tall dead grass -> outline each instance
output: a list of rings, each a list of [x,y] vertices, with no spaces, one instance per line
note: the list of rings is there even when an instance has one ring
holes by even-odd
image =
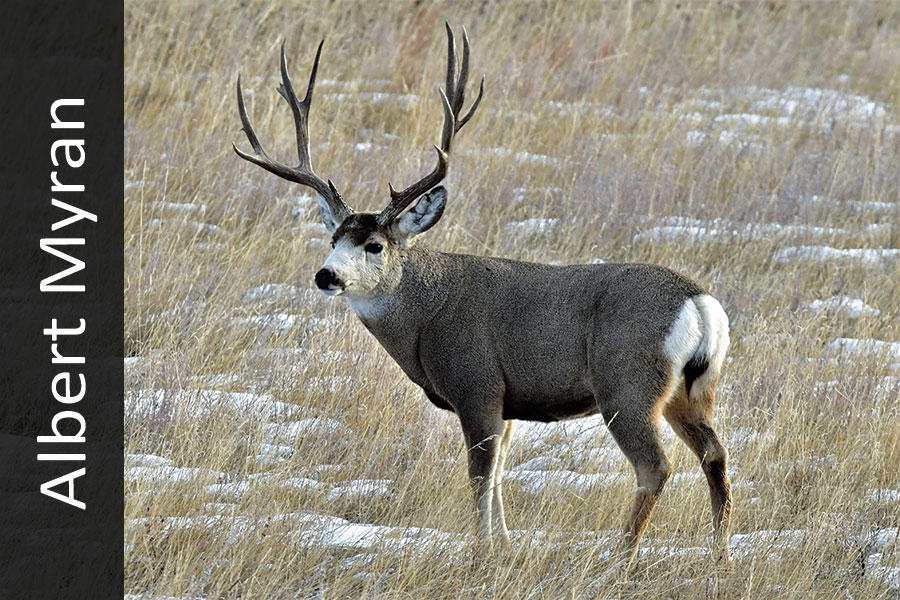
[[[790,259],[790,247],[900,248],[900,6],[892,2],[366,2],[133,2],[126,3],[126,338],[128,391],[161,390],[151,410],[126,416],[126,452],[157,455],[197,471],[182,479],[127,479],[126,582],[128,592],[192,598],[606,598],[780,597],[871,598],[900,594],[877,570],[900,567],[896,546],[874,547],[871,532],[897,526],[900,500],[877,490],[900,490],[897,355],[840,350],[838,337],[899,342],[898,260]],[[318,39],[326,38],[312,118],[312,154],[319,174],[334,180],[357,210],[378,210],[388,201],[387,184],[405,185],[430,168],[440,124],[439,85],[444,58],[443,20],[468,27],[475,75],[485,73],[487,91],[479,113],[458,139],[451,161],[448,210],[425,242],[446,250],[548,262],[629,261],[665,264],[698,280],[720,299],[731,317],[733,343],[718,399],[717,426],[731,452],[735,499],[734,532],[761,540],[725,574],[715,574],[704,550],[710,529],[705,485],[697,476],[667,489],[652,519],[638,575],[626,583],[603,577],[604,559],[624,518],[633,483],[624,459],[599,464],[591,451],[612,447],[602,428],[591,442],[556,434],[551,445],[514,446],[508,469],[538,456],[554,456],[569,470],[621,474],[612,484],[583,493],[548,490],[534,495],[511,483],[505,491],[508,519],[520,538],[515,551],[477,563],[471,546],[413,544],[393,552],[304,543],[302,514],[330,515],[363,525],[433,528],[449,535],[470,533],[473,511],[463,468],[461,437],[452,416],[429,406],[343,304],[313,294],[311,279],[329,250],[308,192],[238,160],[229,144],[243,145],[233,86],[241,72],[250,116],[265,146],[284,160],[294,152],[290,113],[276,95],[278,46],[284,39],[295,82],[305,80]],[[178,409],[187,397],[202,402],[207,389],[261,394],[296,408],[295,418],[334,418],[341,426],[280,441],[286,455],[273,462],[259,453],[273,435],[267,419],[213,403],[207,411]],[[840,309],[816,312],[807,303],[840,295],[861,299],[879,312],[853,317]],[[381,495],[329,494],[346,480],[390,480]],[[674,439],[667,445],[676,473],[699,473],[693,457]],[[664,230],[666,216],[702,220],[698,234]],[[749,222],[797,226],[789,232],[741,233]],[[212,494],[210,484],[253,482],[242,492]],[[543,233],[515,222],[550,218]]]

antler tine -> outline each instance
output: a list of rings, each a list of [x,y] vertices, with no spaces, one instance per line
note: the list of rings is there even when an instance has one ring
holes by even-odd
[[[469,46],[467,34],[463,26],[463,48],[462,59],[459,71],[458,82],[452,93],[448,92],[448,96],[451,100],[451,105],[455,116],[458,115],[463,105],[465,93],[465,86],[467,82],[469,67]]]
[[[242,122],[242,126],[241,130],[246,134],[255,154],[268,158],[268,155],[262,147],[253,129],[246,111],[242,96],[241,85],[241,77],[239,73],[237,80],[237,98],[240,118]],[[256,162],[254,155],[249,155],[241,151],[233,144],[235,151],[243,158],[252,162]]]
[[[484,79],[482,77],[478,96],[465,117],[458,119],[464,102],[465,90],[469,69],[469,44],[467,34],[463,27],[463,53],[458,78],[455,40],[451,27],[445,22],[448,39],[448,54],[446,80],[446,90],[439,90],[444,112],[444,121],[440,146],[434,146],[438,156],[438,164],[428,175],[398,193],[390,184],[391,203],[378,215],[378,222],[385,226],[402,213],[408,205],[442,181],[446,175],[448,166],[448,156],[454,136],[473,116],[483,96]]]
[[[453,105],[453,112],[457,119],[455,130],[459,131],[470,119],[479,105],[483,95],[484,77],[482,77],[479,87],[479,93],[466,116],[461,119],[458,118],[459,113],[462,108],[464,100],[464,89],[467,81],[469,68],[469,43],[467,33],[463,26],[463,53],[462,64],[459,77],[458,96]]]
[[[482,77],[479,87],[479,93],[471,107],[466,116],[459,120],[456,125],[456,131],[459,131],[471,118],[474,114],[482,99],[484,88],[484,77]]]
[[[285,42],[283,41],[281,47],[281,58],[280,62],[282,82],[277,89],[279,93],[288,103],[294,115],[298,150],[299,166],[311,170],[312,168],[309,150],[308,115],[322,48],[324,41],[323,39],[318,46],[307,89],[306,95],[302,103],[298,100],[290,77],[287,68],[285,54]]]
[[[445,89],[447,97],[453,99],[456,94],[456,83],[455,78],[457,66],[457,62],[455,48],[455,38],[452,29],[447,21],[444,21],[448,39],[448,53]]]
[[[288,73],[283,42],[281,48],[281,67],[282,81],[277,90],[290,106],[294,116],[299,164],[295,167],[290,167],[271,158],[261,145],[253,129],[246,111],[242,95],[239,74],[237,87],[238,107],[244,131],[253,148],[254,154],[244,153],[233,144],[234,150],[240,157],[261,167],[287,180],[310,187],[324,199],[332,208],[336,215],[346,216],[352,213],[330,180],[326,182],[316,175],[312,168],[309,148],[308,117],[319,61],[324,40],[319,44],[309,81],[306,96],[302,102],[298,100]]]

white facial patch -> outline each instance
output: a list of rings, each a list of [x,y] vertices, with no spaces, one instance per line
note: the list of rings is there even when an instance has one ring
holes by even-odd
[[[354,245],[350,239],[345,237],[337,242],[334,249],[321,268],[332,271],[338,287],[331,295],[347,294],[357,296],[365,296],[372,293],[380,282],[383,271],[383,253],[375,254],[367,253],[364,245]]]

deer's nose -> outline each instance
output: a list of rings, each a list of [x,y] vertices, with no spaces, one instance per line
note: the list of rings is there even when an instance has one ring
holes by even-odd
[[[321,290],[329,290],[335,287],[340,287],[341,283],[332,270],[327,268],[322,268],[315,274],[315,282],[317,287]]]

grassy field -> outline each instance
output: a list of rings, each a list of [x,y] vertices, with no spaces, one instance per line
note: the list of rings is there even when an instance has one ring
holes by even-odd
[[[406,598],[900,598],[900,76],[900,5],[895,2],[418,2],[201,2],[126,2],[125,144],[126,156],[126,590],[134,598]],[[379,211],[388,201],[388,181],[403,187],[431,168],[441,121],[438,93],[445,62],[444,19],[470,32],[473,75],[486,75],[483,105],[453,145],[447,213],[423,241],[444,250],[564,264],[595,261],[659,263],[681,271],[712,291],[731,317],[732,343],[719,390],[715,425],[730,453],[735,500],[731,571],[717,571],[710,560],[708,492],[697,461],[664,425],[674,473],[650,522],[633,577],[623,582],[606,573],[634,488],[633,472],[596,418],[551,425],[521,424],[507,466],[505,500],[515,548],[478,562],[462,438],[455,417],[430,405],[341,301],[316,293],[312,278],[331,248],[311,193],[238,159],[230,143],[250,149],[240,130],[234,83],[241,72],[249,114],[266,148],[285,161],[295,154],[290,112],[277,95],[279,45],[284,38],[297,89],[302,90],[319,39],[326,38],[311,124],[313,164],[359,210]]]

